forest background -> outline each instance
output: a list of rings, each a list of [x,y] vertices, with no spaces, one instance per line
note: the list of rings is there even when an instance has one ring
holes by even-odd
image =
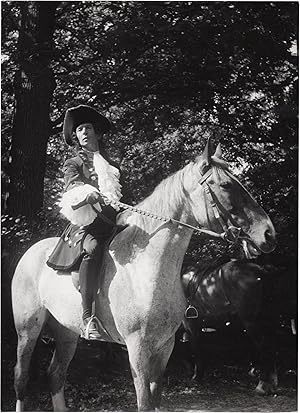
[[[12,329],[10,313],[10,283],[16,263],[28,247],[42,238],[59,236],[67,221],[60,215],[58,203],[63,190],[62,167],[64,160],[73,154],[62,140],[62,123],[66,108],[83,103],[93,106],[111,119],[114,129],[105,137],[108,150],[120,164],[123,178],[124,202],[134,205],[150,194],[161,180],[182,167],[201,152],[208,137],[222,144],[224,156],[240,179],[269,214],[279,235],[276,251],[262,258],[295,279],[297,274],[298,184],[298,60],[297,55],[298,23],[298,2],[162,2],[140,1],[34,2],[2,1],[2,290],[3,326]],[[199,249],[199,235],[194,234],[187,255],[187,262],[210,261],[223,254],[240,255],[238,251],[209,240]]]

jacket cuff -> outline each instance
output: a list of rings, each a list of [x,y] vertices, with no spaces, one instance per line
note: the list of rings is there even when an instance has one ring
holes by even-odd
[[[71,208],[85,201],[87,195],[93,192],[98,192],[97,188],[87,184],[83,184],[85,185],[76,186],[64,193],[60,202],[61,212],[71,223],[80,226],[86,226],[90,224],[94,221],[97,216],[96,212],[92,208],[90,204],[84,205],[75,210]],[[101,213],[101,208],[98,202],[94,207]]]

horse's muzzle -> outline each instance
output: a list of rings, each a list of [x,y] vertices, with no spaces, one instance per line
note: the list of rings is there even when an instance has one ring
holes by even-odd
[[[243,248],[246,256],[247,256],[246,249],[252,257],[256,255],[257,256],[263,253],[271,253],[276,247],[276,233],[274,228],[272,224],[265,230],[262,238],[249,235],[249,236],[242,241]],[[243,242],[246,241],[246,244]]]
[[[270,226],[271,227],[267,229],[264,234],[265,241],[259,246],[260,250],[264,253],[271,253],[276,247],[277,243],[276,238],[276,234],[275,230],[273,226],[272,227]]]

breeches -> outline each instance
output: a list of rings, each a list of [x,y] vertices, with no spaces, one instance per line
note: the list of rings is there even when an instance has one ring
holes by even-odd
[[[103,244],[100,243],[93,235],[89,234],[87,234],[84,239],[83,244],[83,249],[85,254],[83,258],[88,259],[100,260],[102,254]]]

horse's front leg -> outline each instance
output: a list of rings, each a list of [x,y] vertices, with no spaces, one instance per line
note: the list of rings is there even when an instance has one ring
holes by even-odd
[[[133,378],[136,393],[136,397],[137,401],[138,411],[153,411],[154,409],[152,406],[152,399],[150,389],[150,385],[149,378],[142,372],[137,371],[136,368],[131,365],[131,370]]]
[[[152,411],[153,409],[151,393],[150,388],[150,369],[151,358],[150,343],[148,343],[140,337],[137,332],[132,334],[125,340],[127,346],[130,366],[135,388],[137,401],[138,411]]]
[[[160,408],[163,382],[163,378],[167,364],[173,350],[174,346],[175,338],[175,334],[165,343],[157,353],[157,354],[152,356],[151,368],[150,387],[152,399],[152,404],[155,410],[157,410]]]
[[[273,346],[273,342],[271,343],[269,337],[264,337],[264,342],[260,349],[259,359],[260,373],[259,378],[259,382],[255,390],[257,393],[262,395],[269,394],[276,394],[278,386],[278,379],[276,361],[276,352]]]
[[[276,351],[275,347],[276,339],[276,331],[275,324],[269,319],[269,326],[261,322],[243,322],[247,329],[247,333],[251,338],[255,346],[258,353],[259,371],[260,369],[259,382],[255,390],[259,395],[276,394],[278,385],[278,380],[276,364]]]
[[[137,400],[138,410],[141,411],[151,411],[156,410],[160,407],[162,388],[163,377],[167,363],[174,347],[175,335],[173,336],[160,348],[153,343],[153,339],[143,340],[138,334],[134,334],[126,340],[128,351],[131,370],[135,387]],[[158,350],[154,351],[155,347]]]

